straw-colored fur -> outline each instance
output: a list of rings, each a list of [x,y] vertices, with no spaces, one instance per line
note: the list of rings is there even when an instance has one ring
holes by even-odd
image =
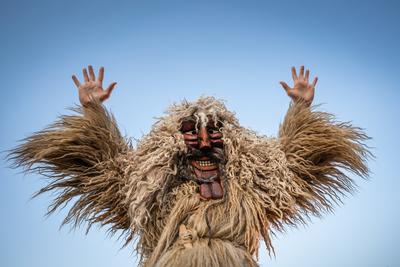
[[[350,171],[361,176],[369,174],[365,162],[370,154],[363,143],[368,137],[360,130],[347,123],[336,123],[332,115],[314,111],[301,103],[291,105],[280,130],[278,138],[267,138],[240,126],[233,113],[229,112],[222,102],[210,97],[203,97],[194,102],[184,101],[180,104],[172,106],[154,125],[150,133],[141,139],[135,149],[120,134],[113,118],[101,104],[95,103],[84,111],[80,109],[77,116],[64,116],[52,126],[28,138],[10,154],[16,163],[49,176],[50,184],[38,193],[58,189],[58,195],[50,211],[54,210],[74,198],[78,198],[64,222],[74,221],[76,225],[84,221],[111,226],[111,231],[122,230],[127,232],[127,241],[137,238],[137,249],[143,266],[257,266],[256,259],[261,239],[265,242],[267,249],[272,251],[270,236],[271,228],[280,229],[286,224],[297,224],[310,214],[318,215],[322,212],[331,210],[333,202],[340,201],[340,196],[353,189],[353,181],[342,171]],[[222,170],[225,195],[223,199],[206,201],[200,200],[198,193],[198,185],[182,176],[185,165],[184,157],[187,149],[179,130],[182,120],[201,111],[209,114],[222,123],[225,163]],[[182,224],[187,230],[183,232],[179,230]]]

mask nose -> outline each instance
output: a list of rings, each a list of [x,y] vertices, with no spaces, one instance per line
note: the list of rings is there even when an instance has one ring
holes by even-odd
[[[211,148],[211,144],[209,135],[206,127],[201,127],[199,131],[199,136],[198,134],[199,142],[199,149],[202,150],[210,150]]]

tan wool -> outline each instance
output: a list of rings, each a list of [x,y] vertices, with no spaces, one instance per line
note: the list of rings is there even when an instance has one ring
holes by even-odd
[[[72,223],[75,227],[82,223],[108,225],[112,233],[122,230],[126,235],[127,242],[136,240],[136,249],[141,258],[140,265],[147,267],[192,266],[196,267],[217,266],[248,267],[256,266],[260,240],[264,241],[268,250],[272,253],[271,234],[273,230],[282,230],[284,226],[305,223],[309,215],[320,216],[323,212],[330,211],[343,195],[353,192],[354,183],[348,174],[352,172],[365,178],[369,173],[365,162],[371,155],[364,143],[368,138],[362,130],[347,123],[336,122],[333,115],[318,111],[301,103],[292,103],[280,128],[278,138],[269,138],[241,126],[233,113],[227,110],[223,102],[212,97],[203,97],[193,102],[184,101],[171,107],[153,126],[150,132],[135,145],[121,135],[114,118],[99,102],[85,108],[76,108],[77,115],[63,116],[56,123],[24,140],[10,155],[16,165],[47,176],[50,182],[38,194],[54,190],[57,196],[49,209],[49,213],[61,208],[70,200],[75,200],[63,223]],[[225,193],[223,199],[206,201],[199,199],[198,184],[184,177],[186,147],[180,129],[182,121],[189,116],[204,120],[209,116],[222,125],[225,161],[221,169]]]

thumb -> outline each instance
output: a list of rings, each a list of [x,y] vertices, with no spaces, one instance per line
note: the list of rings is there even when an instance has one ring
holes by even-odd
[[[280,82],[280,83],[283,88],[286,92],[288,95],[291,89],[285,82],[281,81]]]
[[[106,90],[107,95],[110,96],[110,95],[114,89],[117,83],[115,82],[114,82],[110,84]]]
[[[101,98],[101,101],[103,101],[109,98],[113,90],[114,90],[117,83],[115,82],[114,82],[110,84],[105,91],[102,92],[103,94]]]

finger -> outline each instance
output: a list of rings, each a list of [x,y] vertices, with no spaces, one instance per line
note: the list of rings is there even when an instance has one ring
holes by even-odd
[[[283,88],[286,92],[286,93],[290,93],[289,92],[291,89],[285,82],[281,81],[280,83]]]
[[[315,77],[313,81],[313,86],[315,89],[318,79],[318,77]]]
[[[292,67],[292,77],[295,82],[298,78],[297,76],[295,67]]]
[[[76,76],[74,75],[72,75],[72,79],[77,88],[79,88],[80,87],[80,83]]]
[[[106,93],[108,92],[104,91],[103,91],[101,96],[100,96],[99,100],[102,102],[108,99],[110,95]]]
[[[89,82],[89,79],[88,74],[86,68],[83,68],[83,72],[82,70],[85,82]]]
[[[309,76],[310,72],[307,68],[305,75],[305,79],[307,82],[308,84],[309,80]]]
[[[88,67],[89,71],[90,79],[93,81],[95,81],[95,76],[93,68],[90,64]]]
[[[106,90],[106,91],[108,95],[109,96],[114,89],[117,83],[115,82],[114,82],[110,84]]]
[[[300,72],[299,76],[301,79],[304,75],[304,67],[303,64],[300,68]]]
[[[103,101],[109,98],[111,94],[114,89],[116,84],[118,83],[115,82],[111,84],[110,84],[106,90],[105,90],[103,95],[101,96],[100,100]]]
[[[102,83],[103,82],[104,74],[104,67],[100,67],[98,76],[98,80]]]

